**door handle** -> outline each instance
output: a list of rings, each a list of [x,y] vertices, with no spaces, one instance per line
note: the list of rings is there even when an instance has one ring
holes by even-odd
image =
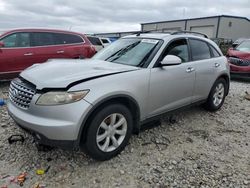
[[[190,73],[194,71],[195,69],[192,67],[188,67],[186,70],[187,73]]]
[[[61,54],[65,52],[63,50],[59,50],[58,52],[57,50],[57,54]]]
[[[29,53],[25,53],[24,56],[32,56],[34,54],[30,52]]]
[[[220,66],[220,64],[219,63],[215,63],[214,65],[216,68]]]

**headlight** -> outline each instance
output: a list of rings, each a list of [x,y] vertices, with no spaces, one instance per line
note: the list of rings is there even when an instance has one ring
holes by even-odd
[[[66,92],[59,92],[61,91],[55,92],[48,92],[44,94],[41,95],[38,99],[36,103],[38,105],[58,105],[72,103],[78,101],[82,99],[86,96],[89,91],[90,90],[84,90],[84,91]]]

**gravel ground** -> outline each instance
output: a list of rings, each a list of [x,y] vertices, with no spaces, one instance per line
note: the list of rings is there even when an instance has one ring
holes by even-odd
[[[250,94],[250,83],[233,81],[231,84],[230,94],[226,99],[223,108],[215,113],[211,113],[204,110],[200,107],[195,107],[174,115],[178,122],[170,124],[167,117],[162,119],[160,126],[146,130],[132,137],[130,143],[122,153],[117,157],[105,162],[97,162],[91,159],[80,152],[72,152],[56,149],[46,152],[37,151],[31,137],[15,126],[15,124],[7,113],[6,105],[0,108],[0,186],[7,185],[10,187],[19,187],[19,185],[10,182],[11,176],[16,176],[23,172],[27,172],[27,179],[24,183],[24,187],[33,187],[37,182],[46,187],[163,187],[250,187],[250,102],[244,98],[246,90]],[[26,139],[24,143],[19,142],[9,145],[7,140],[10,135],[20,133],[25,135]],[[8,83],[0,83],[0,99],[3,92],[8,90]],[[43,175],[36,175],[36,169],[47,169],[50,165],[50,169]]]

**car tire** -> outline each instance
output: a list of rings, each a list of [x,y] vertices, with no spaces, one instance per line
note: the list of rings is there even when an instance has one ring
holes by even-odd
[[[132,133],[133,121],[131,113],[128,108],[123,105],[119,104],[112,104],[102,108],[95,113],[92,117],[93,117],[88,127],[87,131],[85,135],[86,137],[86,141],[84,144],[84,150],[88,155],[96,160],[102,161],[111,159],[120,153],[124,149],[128,142],[130,138]]]
[[[226,79],[220,78],[216,80],[210,92],[206,102],[204,105],[205,109],[209,111],[218,111],[216,110],[220,109],[224,102],[226,94],[227,86],[227,84],[225,80]]]

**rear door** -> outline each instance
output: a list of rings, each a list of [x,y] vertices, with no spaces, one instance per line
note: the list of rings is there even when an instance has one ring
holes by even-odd
[[[194,95],[193,102],[199,101],[207,98],[211,88],[216,79],[218,72],[217,74],[217,69],[220,65],[220,56],[218,52],[214,55],[215,52],[211,51],[216,49],[210,49],[210,48],[209,44],[205,41],[198,39],[190,38],[189,41],[190,46],[191,50],[192,59],[196,72],[196,78],[194,90]]]
[[[179,39],[171,42],[166,49],[161,58],[160,61],[167,55],[174,55],[179,57],[183,62],[179,65],[166,66],[162,67],[157,66],[151,69],[150,86],[149,92],[148,109],[148,117],[154,116],[162,113],[168,111],[187,105],[191,104],[193,95],[194,84],[195,80],[195,70],[193,64],[190,60],[188,44],[186,39]]]
[[[0,74],[9,73],[7,74],[13,73],[14,74],[20,72],[34,63],[34,53],[33,49],[30,45],[30,33],[26,32],[19,32],[17,33],[13,33],[0,39],[4,44],[5,46],[0,49]]]
[[[45,62],[49,59],[60,58],[62,57],[62,50],[60,45],[56,45],[55,39],[54,38],[53,33],[47,32],[33,32],[31,36],[31,44],[34,48],[34,52],[35,62],[37,63],[41,63]]]

